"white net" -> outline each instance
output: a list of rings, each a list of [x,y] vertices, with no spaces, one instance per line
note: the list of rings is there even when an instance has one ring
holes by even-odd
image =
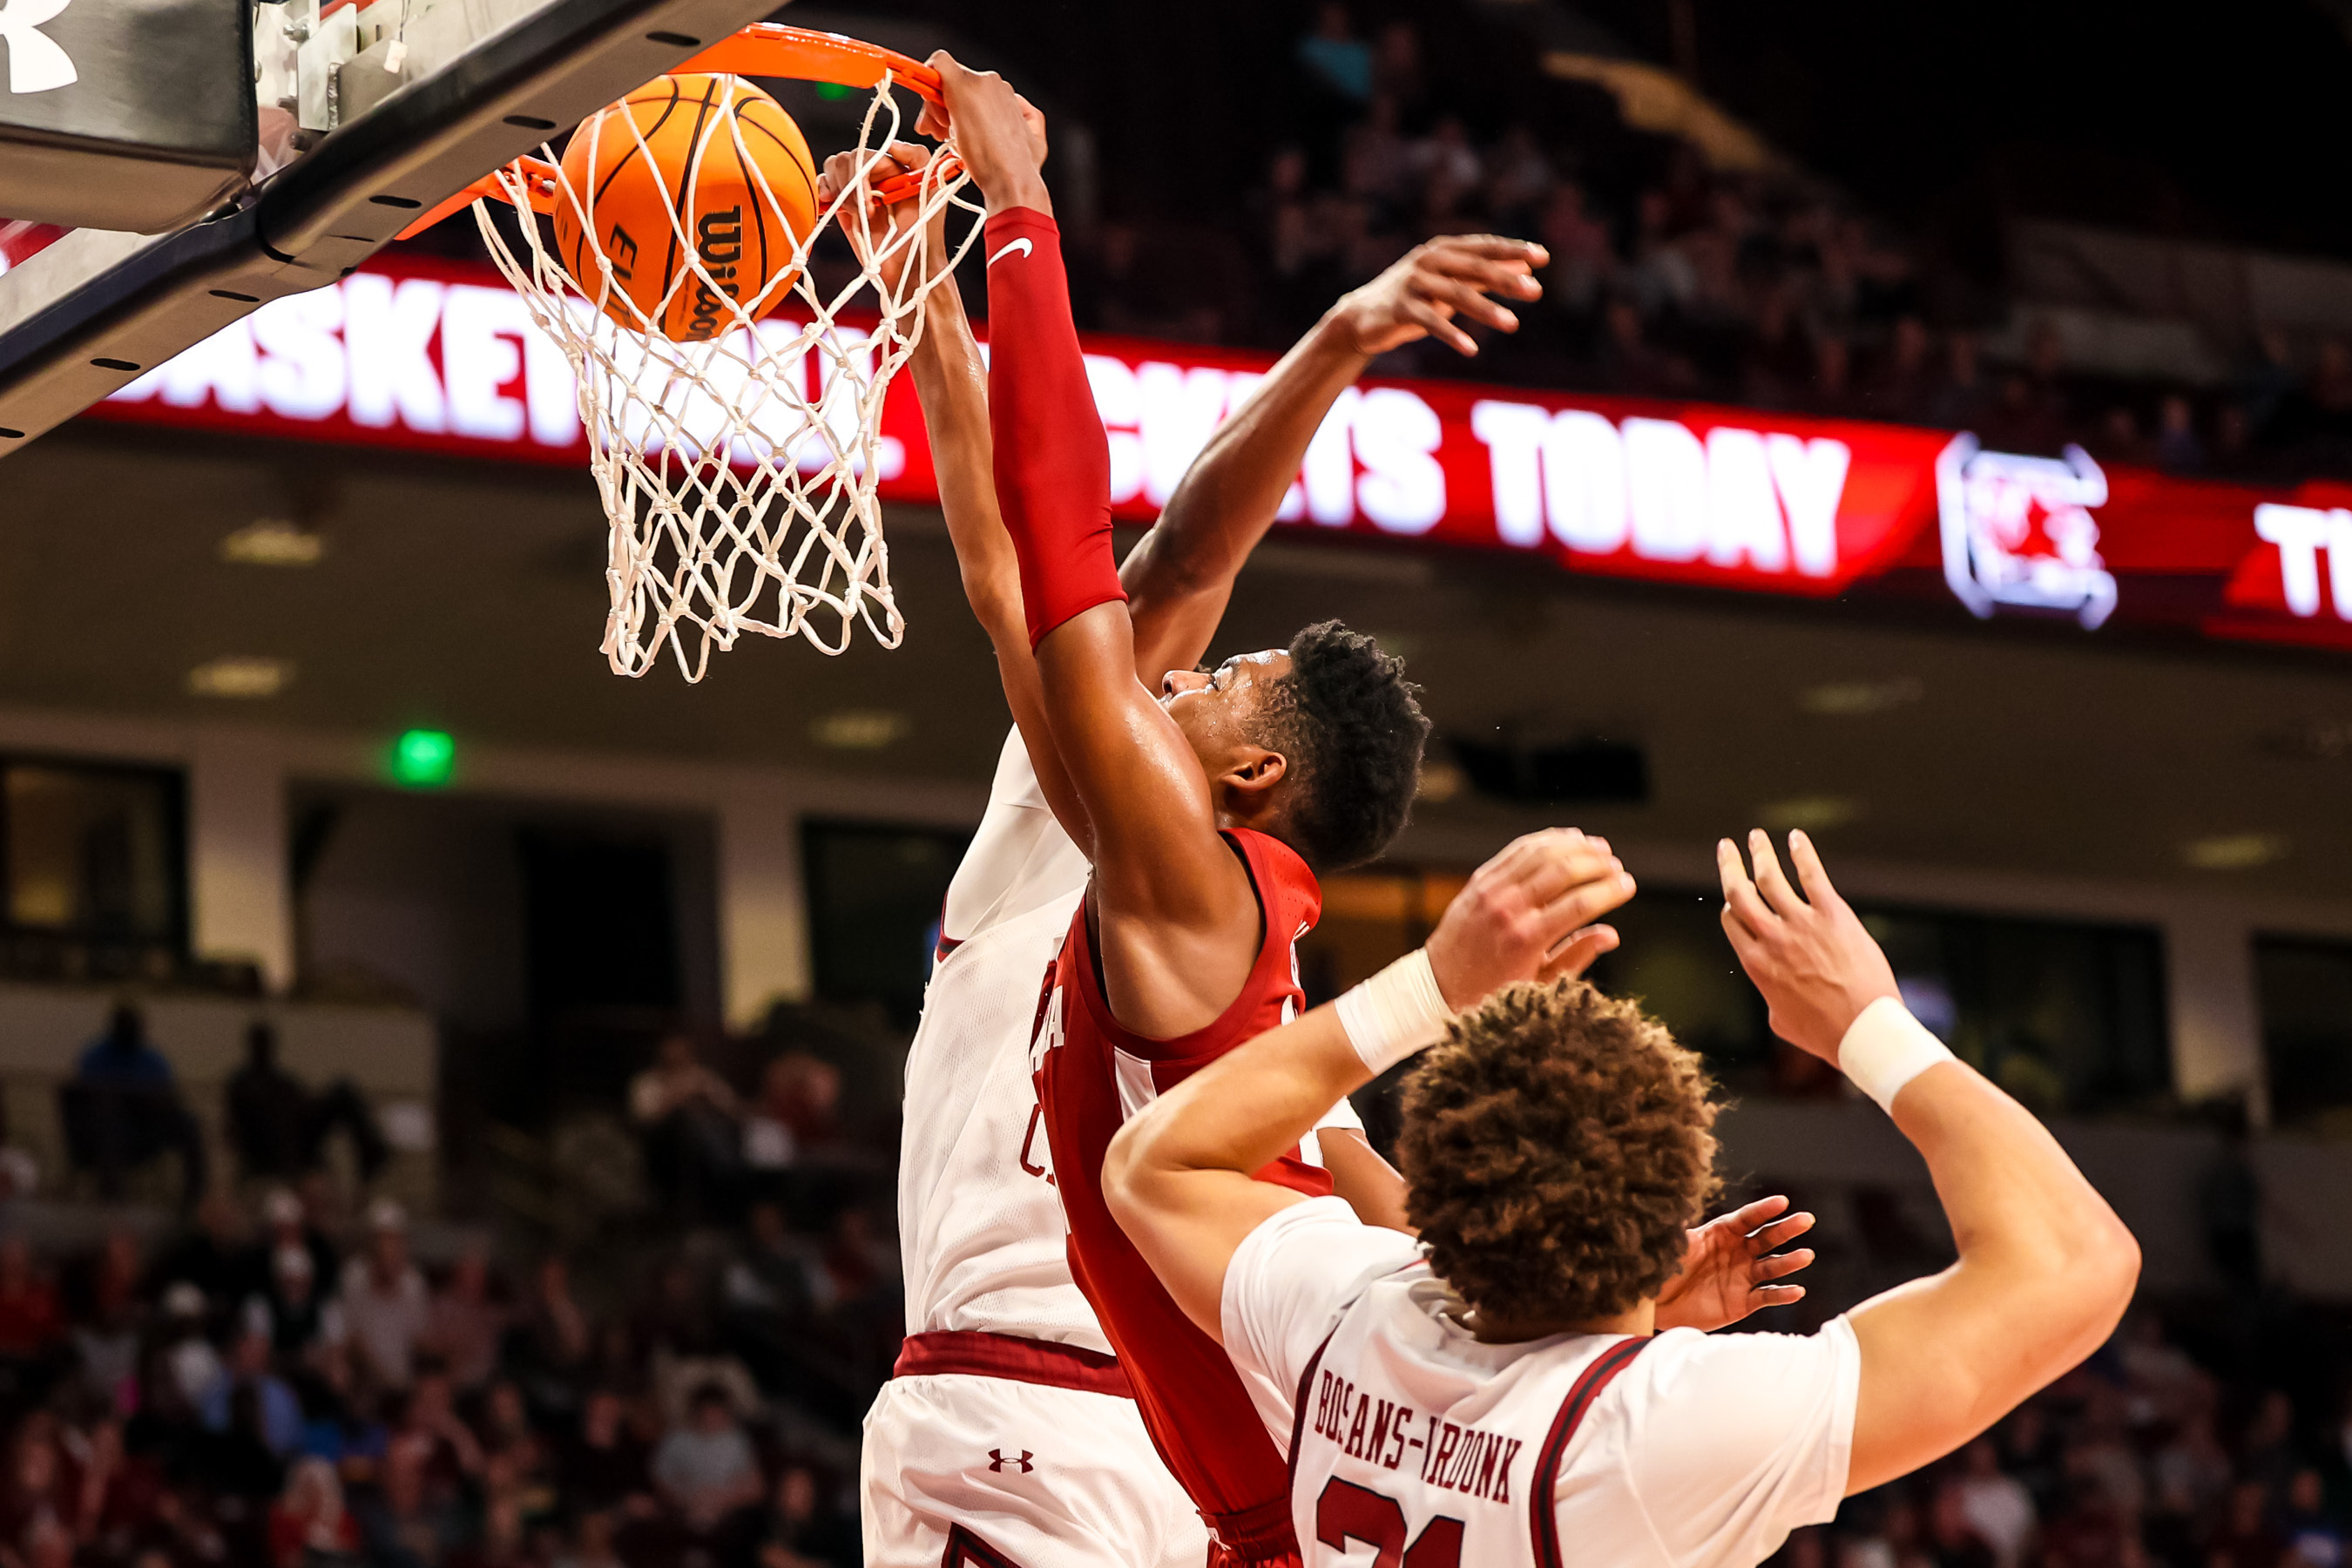
[[[700,680],[714,649],[730,649],[743,633],[803,638],[829,654],[844,652],[861,622],[884,647],[897,647],[905,625],[892,596],[877,487],[903,466],[905,452],[880,430],[885,394],[920,336],[923,302],[980,237],[982,208],[961,195],[969,179],[953,164],[943,177],[925,181],[894,226],[869,198],[894,167],[884,161],[901,118],[886,76],[861,122],[855,179],[823,210],[791,258],[798,274],[782,306],[759,321],[734,289],[707,271],[693,238],[695,190],[667,205],[681,265],[661,300],[643,308],[617,284],[585,202],[546,149],[550,167],[511,165],[498,176],[514,207],[520,248],[483,200],[474,204],[478,224],[495,260],[573,366],[595,479],[611,525],[607,576],[612,598],[603,648],[616,674],[642,676],[668,647],[687,680]],[[656,327],[671,303],[700,288],[728,314],[707,342],[674,342]],[[534,181],[541,208],[567,205],[583,231],[595,270],[575,279],[532,206]],[[810,253],[835,224],[855,230],[857,275],[821,292]],[[717,117],[761,198],[785,212],[732,114]],[[927,229],[954,210],[969,220],[936,266],[925,240]],[[654,160],[633,115],[603,119],[597,134],[635,137],[637,155]]]

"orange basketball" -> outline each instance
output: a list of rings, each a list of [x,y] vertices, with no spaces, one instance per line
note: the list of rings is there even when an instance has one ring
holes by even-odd
[[[552,219],[559,254],[590,299],[601,296],[596,248],[611,262],[614,290],[604,301],[604,313],[621,326],[642,331],[648,321],[672,342],[702,342],[721,335],[739,321],[728,300],[739,301],[754,320],[780,306],[795,278],[794,249],[815,225],[816,175],[808,145],[795,123],[772,97],[748,80],[727,74],[663,76],[581,124],[562,156],[562,174],[579,202],[560,198]]]

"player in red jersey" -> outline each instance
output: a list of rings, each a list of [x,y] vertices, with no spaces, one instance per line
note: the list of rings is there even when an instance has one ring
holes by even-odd
[[[1228,1048],[1294,1016],[1301,1000],[1291,946],[1320,913],[1317,873],[1371,859],[1404,825],[1428,727],[1399,661],[1331,621],[1307,628],[1288,647],[1229,660],[1212,675],[1171,670],[1156,696],[1135,678],[1133,629],[1110,553],[1108,454],[1072,323],[1050,198],[1039,175],[1043,127],[999,78],[967,70],[938,54],[958,149],[987,199],[992,351],[989,385],[997,497],[1015,547],[1044,713],[1030,745],[1043,793],[1093,866],[1093,879],[1042,994],[1034,1055],[1076,1276],[1116,1350],[1158,1448],[1211,1523],[1213,1562],[1295,1561],[1282,1455],[1261,1426],[1256,1401],[1283,1394],[1246,1384],[1214,1342],[1179,1311],[1108,1213],[1098,1184],[1102,1156],[1125,1117]],[[1486,292],[1532,299],[1539,247],[1485,239],[1478,266],[1412,308],[1379,350],[1426,334],[1475,353],[1457,314],[1507,331],[1516,320]],[[1329,1193],[1330,1179],[1293,1148],[1264,1173],[1311,1195]],[[1580,935],[1559,958],[1576,970],[1614,942],[1601,931]]]

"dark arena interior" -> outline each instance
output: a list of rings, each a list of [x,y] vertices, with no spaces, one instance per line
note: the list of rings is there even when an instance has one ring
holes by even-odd
[[[594,405],[578,344],[652,354],[621,305],[541,304],[593,274],[515,289],[544,225],[478,181],[740,28],[771,21],[1001,72],[1041,110],[1071,308],[1108,451],[1114,543],[1132,549],[1289,347],[1450,237],[1503,235],[1545,248],[1516,328],[1386,346],[1331,401],[1211,641],[1207,668],[1335,616],[1402,659],[1433,725],[1408,826],[1377,860],[1320,876],[1320,919],[1294,943],[1300,1005],[1329,1003],[1427,942],[1475,868],[1520,835],[1559,825],[1602,836],[1641,885],[1588,979],[1664,1023],[1721,1089],[1717,1212],[1776,1193],[1817,1216],[1805,1299],[1738,1325],[1796,1336],[1963,1252],[1919,1153],[1839,1070],[1785,1037],[1726,941],[1716,844],[1755,828],[1811,836],[1927,1031],[2045,1125],[2139,1246],[2137,1289],[2112,1334],[1976,1439],[1769,1542],[1777,1568],[2344,1568],[2352,1523],[2352,4],[2266,0],[2191,13],[2085,0],[1888,9],[1843,0],[811,1],[770,14],[746,0],[154,0],[146,35],[107,33],[111,0],[5,0],[0,201],[0,1568],[880,1568],[860,1422],[935,1322],[917,1103],[927,988],[962,938],[944,900],[982,820],[1010,723],[995,648],[970,604],[948,444],[933,439],[846,221],[819,218],[782,318],[850,341],[789,369],[817,434],[731,460],[770,500],[703,504],[723,450],[599,456],[673,417]],[[803,637],[652,640],[634,679],[599,652],[600,586],[623,594],[614,519],[651,530],[646,464],[711,531],[828,496],[879,530],[902,638],[868,616],[833,658]],[[860,142],[871,83],[753,78],[824,160]],[[1402,1066],[1351,1096],[1373,1150],[1396,1146]],[[1028,1474],[1044,1438],[1009,1428],[951,1464]],[[1034,1119],[986,1177],[1042,1188],[1046,1131]],[[991,247],[971,246],[948,275],[985,335]],[[1034,1568],[977,1531],[942,1567]],[[697,593],[750,583],[736,534]],[[1400,1565],[1354,1536],[1311,1563]],[[637,564],[692,575],[675,538]]]

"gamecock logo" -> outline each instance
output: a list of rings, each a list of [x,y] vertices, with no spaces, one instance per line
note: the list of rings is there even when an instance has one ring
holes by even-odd
[[[1946,446],[1937,463],[1943,563],[1948,582],[1958,597],[1979,617],[1990,617],[2000,605],[2072,612],[2086,629],[2099,626],[2115,608],[2118,590],[2097,549],[2099,531],[2092,510],[2107,502],[2107,479],[2096,463],[2080,447],[2067,446],[2061,459],[1985,451],[1973,435],[1963,433]]]

